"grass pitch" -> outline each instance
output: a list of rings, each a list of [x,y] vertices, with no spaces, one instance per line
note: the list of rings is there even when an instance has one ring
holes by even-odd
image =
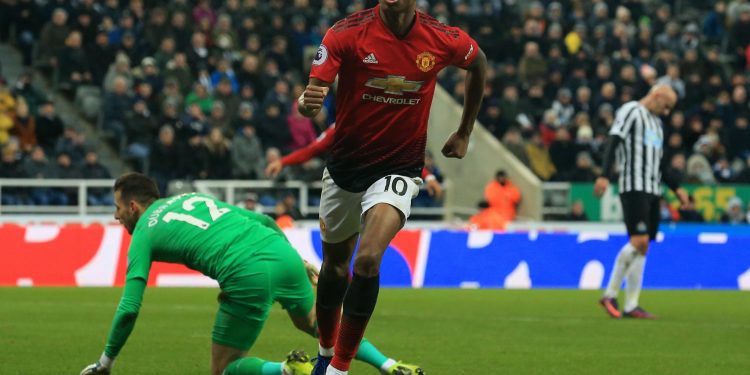
[[[738,292],[695,291],[645,291],[641,299],[645,307],[660,317],[658,321],[611,320],[597,306],[598,292],[563,290],[431,290],[383,289],[367,337],[387,355],[422,365],[429,375],[495,374],[750,374],[750,294]],[[121,290],[90,288],[0,288],[0,375],[76,374],[100,355]],[[114,374],[209,374],[210,334],[215,311],[217,290],[160,288],[148,290],[133,334],[116,362]],[[278,361],[291,349],[302,348],[313,354],[317,348],[316,341],[295,330],[281,309],[275,308],[251,355]],[[350,374],[377,375],[378,371],[356,362]]]

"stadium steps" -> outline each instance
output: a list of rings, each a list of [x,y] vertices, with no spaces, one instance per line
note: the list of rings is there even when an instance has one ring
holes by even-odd
[[[17,51],[8,44],[0,43],[0,75],[6,78],[9,87],[13,87],[12,86],[18,76],[22,73],[23,69],[21,62],[21,56]]]
[[[77,129],[85,134],[88,143],[94,146],[99,156],[99,161],[108,168],[113,177],[117,176],[129,169],[120,158],[118,152],[107,143],[96,130],[96,125],[83,117],[73,102],[60,93],[55,91],[51,81],[35,70],[33,81],[34,86],[48,94],[49,98],[53,100],[58,114],[66,125],[71,124],[76,125]],[[21,54],[11,44],[0,43],[0,64],[2,68],[2,75],[7,79],[9,88],[15,84],[17,77],[29,68],[23,68]]]
[[[466,218],[477,211],[477,202],[482,200],[485,185],[493,179],[497,170],[502,169],[506,171],[510,179],[522,193],[522,200],[518,209],[517,220],[542,220],[543,196],[542,183],[534,173],[522,163],[497,139],[477,121],[474,130],[466,157],[461,160],[444,158],[441,154],[441,150],[448,136],[457,129],[462,113],[462,106],[445,89],[437,85],[431,109],[428,132],[427,147],[434,156],[434,161],[444,175],[446,219]]]

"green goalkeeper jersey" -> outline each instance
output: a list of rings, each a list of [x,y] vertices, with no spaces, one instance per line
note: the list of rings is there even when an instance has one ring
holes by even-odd
[[[255,251],[286,237],[270,217],[239,208],[205,195],[192,193],[172,197],[155,201],[140,217],[133,232],[128,254],[128,263],[124,291],[112,324],[105,352],[110,359],[116,357],[132,330],[143,298],[152,261],[158,261],[182,264],[216,280],[222,285],[231,277],[242,272],[244,264],[253,259]]]

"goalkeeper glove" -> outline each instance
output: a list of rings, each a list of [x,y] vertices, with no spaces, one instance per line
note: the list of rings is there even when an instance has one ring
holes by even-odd
[[[103,353],[100,358],[97,362],[88,366],[81,371],[80,375],[91,375],[102,374],[106,375],[110,374],[111,369],[113,365],[114,359],[109,358],[106,354]]]
[[[310,281],[313,287],[315,287],[318,285],[319,271],[318,267],[304,260],[303,260],[309,281]]]

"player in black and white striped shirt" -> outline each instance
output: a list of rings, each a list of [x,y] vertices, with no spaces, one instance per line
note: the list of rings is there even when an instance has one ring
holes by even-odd
[[[646,254],[651,240],[655,239],[657,233],[660,214],[659,202],[662,191],[661,185],[662,181],[673,190],[683,205],[687,204],[688,195],[666,171],[665,164],[662,160],[663,152],[663,134],[661,116],[667,116],[676,104],[677,95],[669,85],[655,85],[641,101],[632,101],[625,104],[617,111],[615,121],[610,131],[609,141],[605,152],[603,166],[603,175],[595,181],[594,192],[600,198],[609,186],[609,179],[615,154],[619,173],[619,189],[624,219],[630,240],[621,250],[616,258],[608,286],[600,303],[609,315],[615,318],[626,317],[651,319],[655,317],[639,307],[639,297],[642,285]],[[625,303],[622,314],[619,309],[616,298],[624,278],[626,278]]]

